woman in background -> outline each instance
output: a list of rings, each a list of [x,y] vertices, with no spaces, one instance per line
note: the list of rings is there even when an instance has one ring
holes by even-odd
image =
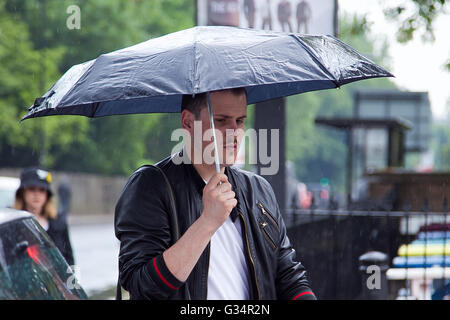
[[[53,194],[50,187],[51,179],[51,174],[47,171],[35,168],[26,168],[21,175],[21,182],[19,188],[16,193],[14,208],[20,210],[25,210],[33,214],[36,219],[39,223],[46,231],[70,266],[74,266],[74,261],[73,254],[68,232],[68,227],[65,221],[58,220],[58,215],[53,200]]]

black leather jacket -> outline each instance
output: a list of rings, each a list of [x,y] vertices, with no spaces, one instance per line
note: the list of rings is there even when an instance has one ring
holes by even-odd
[[[206,247],[185,283],[181,282],[171,274],[163,260],[162,253],[172,245],[170,222],[168,213],[171,209],[168,188],[163,176],[155,167],[143,166],[131,175],[117,203],[115,213],[115,233],[120,242],[119,265],[119,275],[120,283],[130,294],[131,299],[206,299],[207,291],[210,245]],[[238,204],[234,210],[234,215],[241,219],[245,252],[250,279],[250,299],[316,299],[308,283],[304,266],[295,260],[295,252],[286,234],[286,228],[280,213],[274,193],[269,183],[263,178],[255,174],[232,167],[227,167],[225,173],[235,192]],[[191,164],[175,164],[173,159],[183,156],[181,152],[173,157],[169,157],[155,165],[164,171],[173,189],[181,236],[200,215],[203,207],[202,194],[205,183]]]

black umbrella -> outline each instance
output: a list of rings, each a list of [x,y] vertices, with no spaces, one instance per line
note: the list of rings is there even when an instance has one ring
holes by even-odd
[[[354,49],[332,36],[316,36],[219,26],[193,27],[192,28],[143,42],[133,46],[102,55],[96,59],[72,67],[50,89],[43,97],[36,99],[22,120],[30,118],[52,115],[81,115],[93,117],[121,114],[176,112],[181,110],[182,94],[194,94],[232,88],[242,87],[246,90],[248,104],[310,91],[334,88],[354,81],[379,77],[391,77],[390,73],[360,54]],[[208,104],[212,129],[214,129],[210,102],[208,93]]]

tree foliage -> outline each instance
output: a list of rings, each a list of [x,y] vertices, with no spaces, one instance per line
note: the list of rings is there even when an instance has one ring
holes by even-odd
[[[396,6],[386,8],[384,11],[385,16],[391,20],[398,22],[399,26],[397,34],[397,40],[400,42],[406,42],[412,40],[415,34],[420,33],[423,40],[428,41],[434,41],[435,38],[434,33],[433,23],[439,15],[448,13],[448,3],[446,6],[446,0],[407,0]]]
[[[384,10],[384,14],[388,19],[397,23],[398,24],[397,39],[400,43],[404,43],[413,39],[415,35],[419,34],[424,42],[431,42],[435,41],[434,27],[434,23],[437,17],[444,15],[449,16],[450,12],[450,2],[445,0],[403,0],[400,5],[390,6]],[[450,56],[443,66],[448,70],[450,72]]]
[[[194,22],[194,2],[187,0],[144,1],[140,0],[116,1],[98,0],[94,1],[50,0],[7,0],[0,8],[1,16],[0,75],[5,75],[0,81],[0,106],[2,110],[2,125],[0,129],[0,166],[13,166],[42,165],[50,169],[92,172],[108,174],[128,174],[140,164],[157,160],[164,155],[165,148],[153,148],[149,140],[157,132],[165,132],[173,121],[166,125],[160,115],[137,115],[96,119],[70,116],[48,117],[29,120],[19,124],[19,120],[36,98],[43,94],[70,66],[96,58],[101,54],[132,45],[150,38],[193,26]],[[71,5],[79,6],[81,14],[80,29],[69,29],[66,24],[69,15],[66,9]]]
[[[50,118],[39,119],[19,124],[19,120],[24,113],[23,106],[29,105],[41,92],[40,88],[44,86],[49,87],[59,76],[57,65],[64,53],[64,48],[60,47],[50,48],[34,49],[29,34],[26,24],[22,23],[17,16],[7,13],[4,7],[0,5],[0,58],[1,62],[0,67],[0,109],[2,113],[2,122],[0,128],[0,145],[1,161],[7,165],[18,164],[16,165],[27,164],[27,160],[31,162],[41,161],[50,166],[52,162],[52,157],[45,157],[46,151],[55,146],[65,147],[72,142],[82,138],[87,129],[86,121],[72,117],[57,120]],[[20,151],[8,157],[8,151],[12,146],[17,147]],[[40,150],[40,153],[26,152],[32,150]],[[46,83],[41,83],[44,78]]]

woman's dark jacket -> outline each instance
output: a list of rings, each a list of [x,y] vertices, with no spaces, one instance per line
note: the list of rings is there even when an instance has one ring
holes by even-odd
[[[74,265],[74,260],[72,248],[70,241],[67,222],[64,218],[59,216],[55,219],[49,219],[49,227],[47,233],[53,241],[67,262],[69,266]]]

